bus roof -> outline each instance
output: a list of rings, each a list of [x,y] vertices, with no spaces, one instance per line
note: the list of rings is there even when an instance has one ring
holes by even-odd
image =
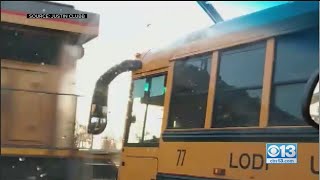
[[[146,53],[142,54],[143,68],[135,73],[139,73],[156,69],[168,67],[169,61],[182,58],[188,56],[226,48],[260,40],[284,34],[318,26],[319,24],[319,2],[292,2],[267,9],[243,16],[216,24],[210,27],[190,34],[170,45],[164,48],[160,49],[151,50]]]
[[[99,27],[99,15],[94,13],[87,12],[76,10],[73,6],[57,3],[51,2],[29,1],[1,1],[1,22],[23,25],[40,28],[45,28],[49,29],[69,32],[79,34],[83,40],[83,44],[84,43],[97,36]],[[87,14],[87,18],[79,19],[28,19],[26,14],[45,14]]]

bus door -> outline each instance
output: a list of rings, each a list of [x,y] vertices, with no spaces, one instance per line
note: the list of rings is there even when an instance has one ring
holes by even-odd
[[[122,162],[119,171],[119,180],[125,180],[129,179],[134,180],[155,180],[158,166],[158,151],[161,129],[163,114],[164,102],[166,75],[164,74],[158,74],[133,80],[132,85],[132,89],[130,97],[130,101],[128,107],[128,114],[124,146],[122,156]]]

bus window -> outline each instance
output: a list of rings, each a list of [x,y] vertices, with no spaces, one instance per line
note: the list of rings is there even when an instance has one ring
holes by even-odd
[[[130,125],[127,143],[130,144],[134,144],[141,143],[139,144],[150,143],[159,143],[163,113],[163,108],[165,89],[165,75],[159,75],[161,76],[150,77],[142,79],[138,79],[133,81],[132,102],[132,111],[129,119]]]
[[[163,113],[164,94],[165,92],[165,76],[159,76],[151,79],[151,85],[149,93],[148,106],[146,117],[145,127],[144,138],[144,142],[149,142],[158,143],[160,137],[162,121]]]
[[[265,51],[265,42],[259,42],[259,43],[238,47],[222,52],[220,56],[218,75],[216,86],[215,102],[214,103],[212,127],[218,128],[227,127],[238,127],[259,126],[259,119],[261,99],[264,67]]]
[[[211,63],[211,56],[205,55],[201,56],[191,57],[185,60],[180,60],[175,62],[173,82],[168,123],[168,128],[200,128],[204,127],[205,116],[206,110],[208,91],[210,75]]]
[[[270,106],[269,125],[272,126],[292,126],[307,125],[303,119],[300,110],[300,106],[303,90],[304,92],[304,86],[312,72],[314,72],[319,66],[319,41],[318,28],[312,29],[296,33],[285,35],[276,38],[276,50],[274,68],[273,82]]]
[[[142,138],[143,128],[145,116],[147,105],[144,103],[142,103],[142,98],[144,98],[145,94],[144,87],[146,83],[146,79],[145,78],[143,79],[139,79],[134,81],[133,83],[132,104],[132,112],[131,117],[135,117],[135,121],[130,124],[128,143],[138,143],[142,141]]]

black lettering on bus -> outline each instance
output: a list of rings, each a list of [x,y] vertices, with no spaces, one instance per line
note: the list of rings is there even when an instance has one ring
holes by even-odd
[[[179,148],[177,151],[179,155],[178,156],[176,166],[178,166],[180,161],[181,151]]]
[[[232,160],[233,154],[231,152],[230,154],[229,167],[232,168],[237,168],[239,167],[232,164],[233,158]]]
[[[257,169],[255,170],[261,169],[263,168],[264,162],[263,156],[260,154],[253,154],[253,158],[252,158],[253,160],[252,165],[252,169]]]
[[[177,151],[179,155],[178,154],[178,158],[177,161],[176,166],[183,166],[184,161],[186,153],[186,150],[184,149],[178,149]]]
[[[265,163],[264,157],[262,154],[258,154],[254,153],[255,154],[250,155],[247,153],[245,153],[241,154],[238,161],[234,160],[234,154],[232,153],[230,153],[229,160],[229,168],[239,168],[246,169],[251,168],[249,169],[262,170],[265,164],[265,170],[268,170],[268,164]]]
[[[312,173],[315,174],[319,174],[319,169],[316,169],[315,166],[315,160],[314,156],[311,156],[310,166],[311,170]]]
[[[183,166],[186,154],[186,150],[182,150],[183,154],[183,156],[181,166]]]
[[[241,168],[243,169],[247,169],[250,165],[250,158],[249,154],[245,153],[243,155],[242,153],[239,159],[239,163]],[[247,163],[245,165],[246,160],[244,160],[242,160],[246,158],[243,157],[248,157],[246,159],[247,159]]]

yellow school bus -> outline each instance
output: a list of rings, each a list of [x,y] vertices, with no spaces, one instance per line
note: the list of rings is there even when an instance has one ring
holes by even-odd
[[[99,14],[85,12],[77,10],[72,6],[58,3],[30,1],[23,2],[11,1],[1,1],[1,38],[0,42],[1,72],[1,137],[0,180],[32,179],[47,179],[78,180],[105,176],[98,171],[103,167],[103,172],[111,174],[117,174],[116,168],[111,162],[112,156],[103,154],[96,154],[89,151],[80,151],[76,144],[75,128],[77,99],[80,95],[76,90],[76,66],[77,60],[83,57],[84,53],[83,45],[98,36],[99,22]],[[85,14],[88,18],[74,19],[27,18],[27,14],[56,14],[54,13],[73,14]]]
[[[125,128],[124,143],[121,156],[122,160],[118,175],[118,180],[202,180],[225,179],[268,180],[272,179],[313,180],[319,179],[319,130],[311,126],[303,119],[300,109],[305,85],[313,72],[319,68],[319,2],[291,2],[285,4],[219,23],[207,28],[191,34],[167,47],[136,55],[136,60],[128,60],[110,69],[97,81],[92,103],[89,124],[89,133],[100,134],[107,125],[107,112],[108,84],[119,74],[126,71],[132,71],[132,85]],[[289,149],[289,153],[296,153],[297,162],[293,164],[267,164],[266,143],[296,143],[296,149]]]

